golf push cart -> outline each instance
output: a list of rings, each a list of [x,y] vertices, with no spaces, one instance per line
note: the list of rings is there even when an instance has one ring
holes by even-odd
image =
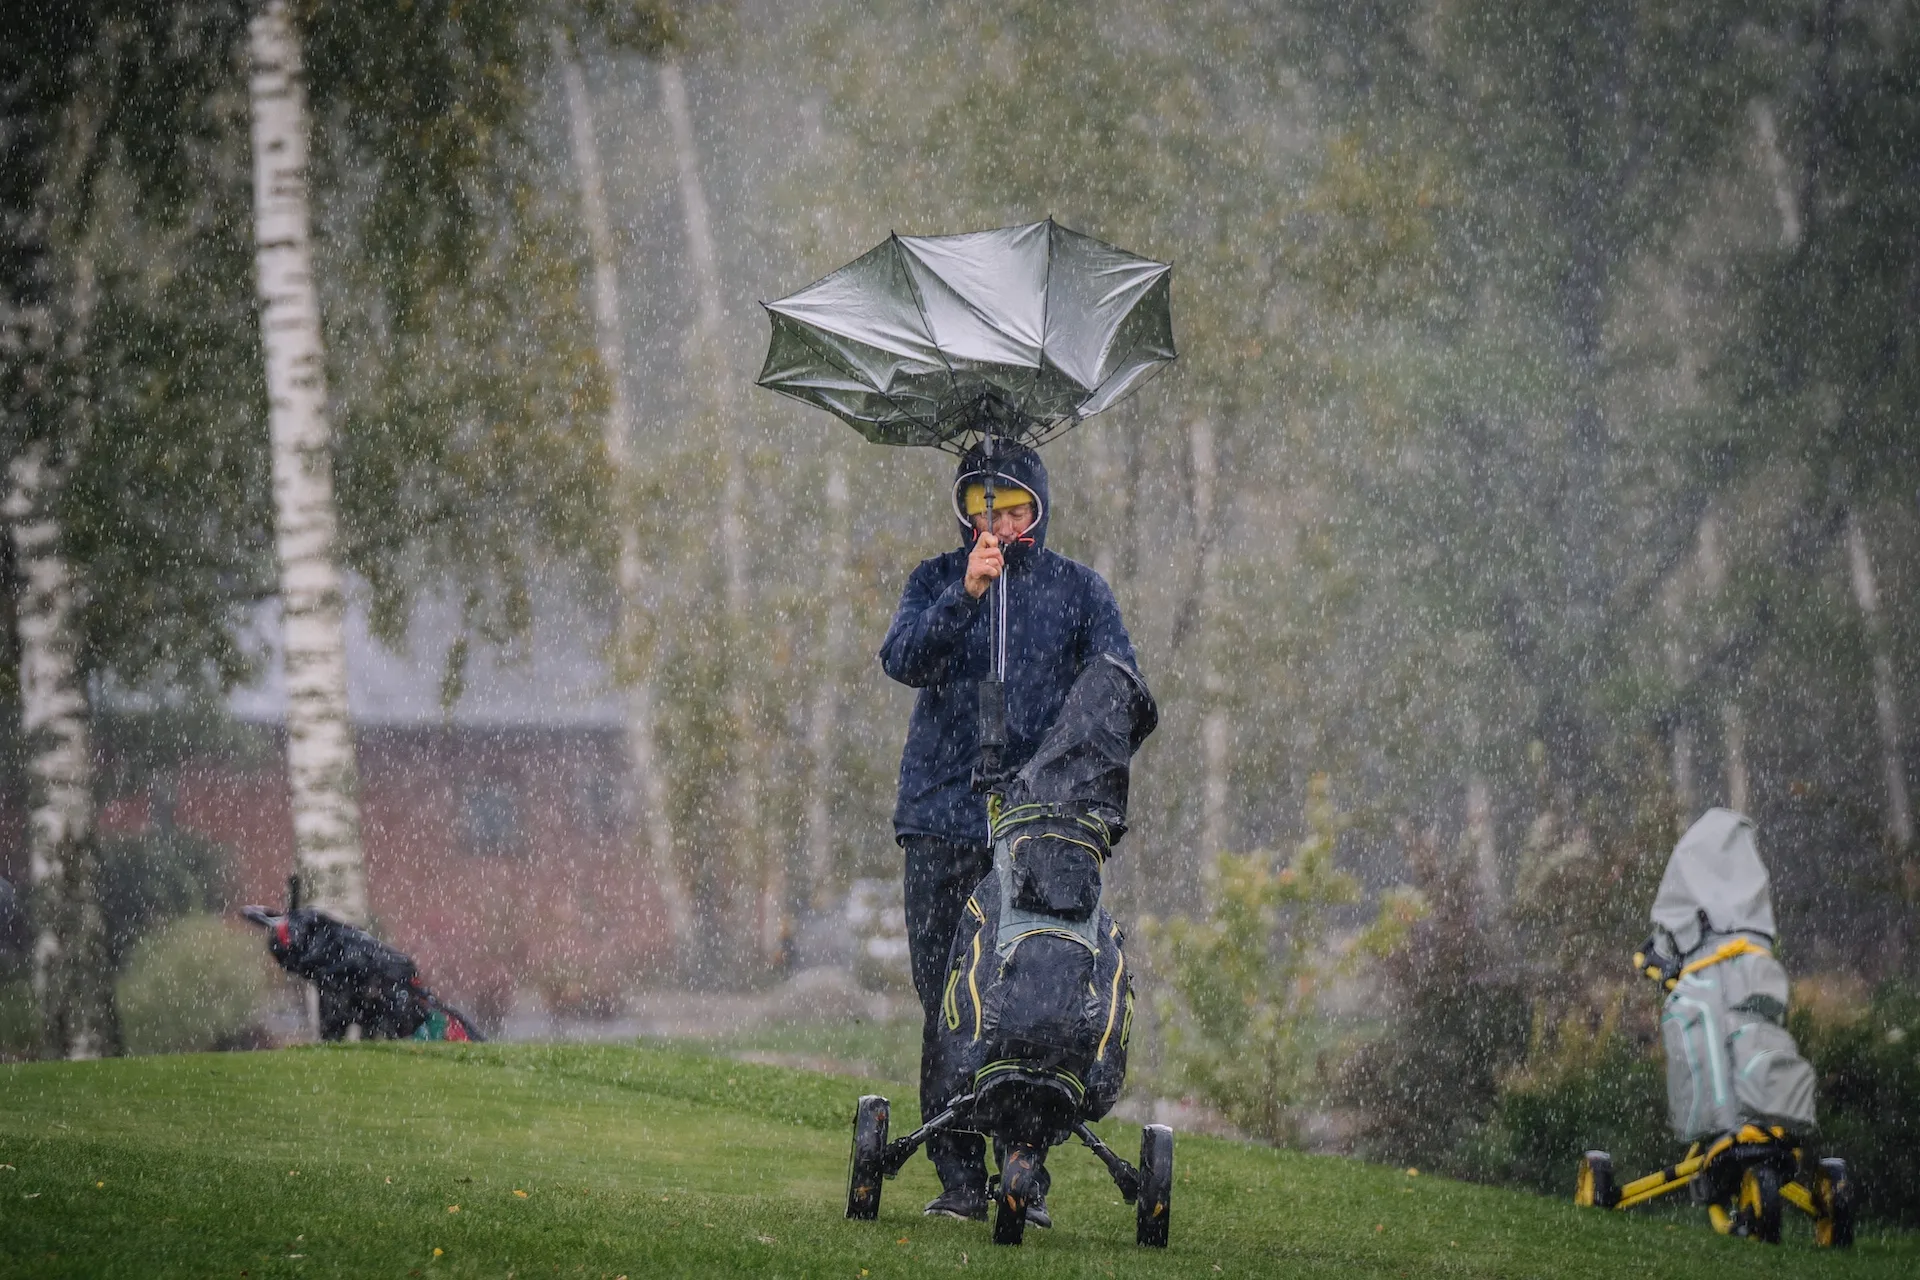
[[[1046,1151],[1076,1136],[1105,1163],[1125,1199],[1137,1205],[1140,1244],[1167,1244],[1173,1134],[1166,1126],[1147,1125],[1138,1167],[1117,1156],[1088,1128],[1119,1098],[1133,1003],[1119,928],[1102,905],[1103,866],[1125,826],[1129,758],[1158,720],[1153,701],[1138,673],[1113,654],[1089,660],[1033,758],[1014,775],[1005,770],[1008,579],[1002,574],[989,593],[988,671],[979,682],[980,761],[973,783],[987,798],[994,867],[969,898],[952,946],[930,1095],[950,1100],[915,1131],[890,1141],[888,1100],[864,1096],[856,1113],[846,1216],[871,1221],[878,1213],[881,1187],[933,1133],[964,1130],[993,1138],[1001,1169],[989,1189],[996,1203],[995,1242],[1020,1243],[1028,1205],[1047,1191]],[[772,334],[758,384],[833,413],[875,444],[932,447],[962,454],[992,516],[996,486],[1018,487],[994,462],[1008,448],[1036,447],[1118,402],[1175,359],[1170,308],[1171,268],[1047,221],[960,235],[890,238],[834,273],[767,306]]]
[[[1768,874],[1759,859],[1749,819],[1729,809],[1711,809],[1686,832],[1672,854],[1652,909],[1654,932],[1635,957],[1635,967],[1667,992],[1661,1016],[1671,1128],[1678,1139],[1691,1144],[1684,1159],[1620,1185],[1607,1152],[1587,1151],[1577,1170],[1575,1204],[1624,1211],[1687,1189],[1693,1203],[1704,1206],[1716,1232],[1779,1244],[1785,1208],[1789,1206],[1813,1219],[1814,1242],[1818,1247],[1847,1248],[1853,1244],[1856,1189],[1842,1158],[1817,1158],[1806,1141],[1815,1132],[1814,1073],[1783,1026],[1789,992],[1786,972],[1772,954],[1776,931]]]
[[[890,1102],[874,1094],[860,1098],[854,1119],[846,1215],[870,1221],[878,1215],[883,1180],[894,1176],[929,1137],[943,1131],[970,1131],[992,1138],[1001,1168],[988,1187],[995,1206],[993,1240],[1002,1245],[1022,1242],[1028,1205],[1047,1190],[1047,1150],[1077,1137],[1105,1164],[1124,1200],[1136,1206],[1136,1241],[1145,1246],[1168,1244],[1174,1135],[1167,1125],[1145,1125],[1137,1167],[1114,1152],[1088,1126],[1111,1109],[1123,1085],[1134,1001],[1119,926],[1101,905],[1101,870],[1124,823],[1127,760],[1157,720],[1153,702],[1138,674],[1117,658],[1105,654],[1082,674],[1032,761],[989,797],[995,864],[968,899],[950,953],[934,1071],[947,1106],[909,1134],[889,1141]]]
[[[477,1041],[485,1039],[467,1016],[443,1001],[421,981],[414,959],[369,934],[299,902],[299,877],[289,878],[289,905],[283,913],[252,904],[241,909],[245,919],[266,931],[270,954],[283,970],[314,985],[317,995],[321,1039],[329,1041],[346,1039],[355,1025],[366,1038]]]

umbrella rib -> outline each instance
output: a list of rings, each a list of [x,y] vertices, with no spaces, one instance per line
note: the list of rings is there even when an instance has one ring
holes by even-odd
[[[930,318],[925,307],[924,298],[910,266],[903,261],[902,268],[928,337],[929,345],[939,357],[949,376],[950,391],[957,401],[959,394],[957,376],[947,355],[934,334]],[[898,250],[903,259],[909,256],[902,245]],[[899,246],[898,232],[891,234],[891,239]]]
[[[864,378],[859,371],[837,358],[833,352],[817,343],[812,337],[810,327],[803,324],[796,324],[796,329],[803,343],[818,354],[824,362],[866,386],[875,394],[883,398],[898,411],[903,418],[931,434],[935,434],[935,425],[925,422],[897,400],[886,390],[873,384],[871,380]],[[795,399],[805,399],[796,395]]]
[[[1047,341],[1049,330],[1051,296],[1050,291],[1054,251],[1054,235],[1057,225],[1049,214],[1046,220],[1047,229],[1047,257],[1041,293],[1042,301],[1042,311],[1039,341],[1039,357],[1034,370],[1028,381],[1029,391],[1044,372],[1048,362]],[[1044,443],[1045,435],[1043,431],[1040,442]]]

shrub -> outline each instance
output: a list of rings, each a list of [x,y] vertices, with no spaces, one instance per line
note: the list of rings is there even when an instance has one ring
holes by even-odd
[[[100,839],[99,897],[107,928],[110,959],[116,968],[123,968],[139,940],[170,921],[194,913],[223,911],[232,907],[232,858],[226,847],[186,830],[166,829]]]
[[[1672,1160],[1679,1153],[1666,1125],[1663,1065],[1657,1055],[1619,1028],[1626,992],[1616,990],[1610,999],[1602,996],[1598,1027],[1590,1027],[1582,1016],[1570,1016],[1551,1034],[1545,1024],[1544,1002],[1538,1002],[1526,1062],[1500,1081],[1495,1111],[1483,1134],[1463,1147],[1465,1171],[1483,1180],[1522,1185],[1549,1194],[1569,1193],[1580,1154],[1590,1148],[1608,1151],[1625,1177],[1637,1176]]]
[[[1483,929],[1471,874],[1464,859],[1445,860],[1424,840],[1414,845],[1408,860],[1428,910],[1379,963],[1386,1025],[1376,1037],[1360,1045],[1342,1066],[1334,1100],[1356,1111],[1358,1147],[1370,1157],[1458,1174],[1473,1173],[1487,1158],[1470,1151],[1484,1140],[1480,1129],[1498,1110],[1500,1078],[1524,1059],[1530,1009],[1523,974],[1510,950],[1496,948]]]
[[[37,1053],[39,1044],[39,1019],[29,979],[24,978],[0,981],[0,1062],[32,1058]]]
[[[1220,854],[1216,862],[1213,911],[1206,920],[1143,921],[1143,930],[1170,991],[1158,1001],[1170,1081],[1215,1107],[1232,1122],[1259,1136],[1282,1141],[1296,1137],[1296,1112],[1312,1090],[1319,1045],[1318,992],[1342,963],[1326,954],[1327,909],[1359,900],[1359,883],[1335,867],[1332,855],[1343,822],[1333,806],[1326,775],[1313,777],[1307,805],[1309,831],[1282,869],[1272,853]],[[1380,950],[1419,914],[1418,902],[1403,895],[1389,895],[1379,921],[1362,939]]]
[[[1920,1226],[1920,987],[1889,981],[1875,990],[1865,1010],[1828,1011],[1797,1003],[1789,1017],[1789,1030],[1818,1073],[1816,1101],[1821,1130],[1818,1144],[1822,1152],[1847,1158],[1867,1214],[1906,1227]]]
[[[273,973],[258,934],[208,914],[181,917],[138,943],[117,989],[124,1042],[129,1053],[191,1052],[256,1046],[262,1042],[257,1019]]]

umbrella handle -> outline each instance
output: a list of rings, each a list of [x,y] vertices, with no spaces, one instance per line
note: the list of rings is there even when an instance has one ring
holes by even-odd
[[[1006,743],[1006,711],[1005,688],[1007,616],[1007,579],[1003,560],[1002,572],[993,584],[989,596],[990,672],[979,684],[978,721],[980,756],[973,787],[978,791],[992,790],[1002,781],[1004,747]],[[992,529],[995,500],[994,437],[989,431],[983,439],[984,472],[983,493],[988,532]]]

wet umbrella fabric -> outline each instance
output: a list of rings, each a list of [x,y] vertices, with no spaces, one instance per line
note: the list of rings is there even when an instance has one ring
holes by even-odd
[[[1047,221],[961,235],[893,237],[833,274],[766,307],[772,323],[771,343],[758,384],[835,413],[874,443],[960,448],[969,434],[989,433],[1038,443],[1118,401],[1175,358],[1170,313],[1170,268]]]

